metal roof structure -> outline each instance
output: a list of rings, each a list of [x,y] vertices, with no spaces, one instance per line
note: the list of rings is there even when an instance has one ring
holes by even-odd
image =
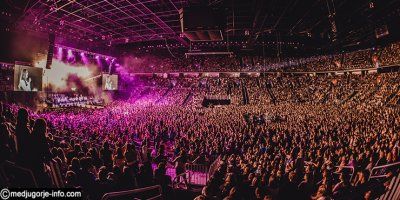
[[[383,1],[373,0],[24,0],[20,6],[23,12],[16,22],[18,29],[36,31],[47,33],[54,33],[59,37],[63,37],[74,40],[81,40],[109,46],[168,40],[188,47],[188,40],[182,36],[179,15],[179,9],[196,4],[205,5],[212,9],[218,9],[223,12],[223,16],[220,20],[224,22],[223,32],[225,40],[233,40],[246,41],[250,44],[260,41],[301,41],[305,46],[315,44],[319,46],[337,46],[356,45],[364,42],[372,43],[375,39],[374,31],[384,25],[399,24],[400,8],[400,0],[387,0]],[[12,0],[4,0],[8,3]]]
[[[184,42],[179,36],[180,27],[178,10],[187,4],[187,0],[38,0],[30,2],[17,25],[23,29],[49,32],[53,32],[57,35],[83,40],[90,41],[103,42],[107,44],[113,44],[143,41],[159,40],[165,38],[174,38],[179,41]]]

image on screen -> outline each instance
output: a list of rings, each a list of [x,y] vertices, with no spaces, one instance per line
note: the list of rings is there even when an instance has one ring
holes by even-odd
[[[41,91],[42,89],[42,85],[43,69],[41,68],[32,67],[19,65],[15,65],[14,72],[14,91]]]
[[[118,90],[118,76],[116,75],[103,74],[102,79],[102,84],[103,90]]]

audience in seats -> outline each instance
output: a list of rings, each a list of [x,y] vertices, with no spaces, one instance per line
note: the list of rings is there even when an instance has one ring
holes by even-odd
[[[396,42],[387,45],[354,51],[339,52],[332,54],[313,56],[304,58],[302,57],[280,57],[282,58],[242,55],[201,55],[182,58],[166,58],[142,57],[147,62],[136,68],[137,62],[129,62],[125,63],[126,67],[132,72],[164,73],[165,72],[222,72],[237,71],[241,72],[254,71],[262,72],[281,71],[289,72],[310,71],[327,71],[344,70],[359,69],[376,68],[381,66],[400,65],[400,42]]]
[[[398,175],[399,168],[386,169],[386,178],[381,182],[369,179],[372,167],[400,162],[400,108],[397,100],[400,80],[399,73],[382,74],[317,76],[272,74],[265,77],[231,78],[201,78],[183,79],[143,78],[128,98],[116,100],[103,108],[97,109],[75,107],[67,110],[53,110],[37,112],[12,104],[1,104],[0,160],[9,160],[32,171],[40,187],[51,186],[47,165],[51,159],[59,163],[66,187],[81,188],[89,199],[99,199],[104,193],[145,187],[157,184],[161,185],[164,194],[171,195],[172,175],[178,175],[187,171],[185,163],[211,164],[217,156],[221,156],[221,163],[196,199],[373,199],[381,195],[391,178]],[[201,107],[199,100],[208,95],[230,96],[233,104],[209,108]],[[249,102],[245,105],[242,100],[243,86],[247,88]],[[192,96],[191,100],[183,104],[187,96]],[[185,182],[188,177],[184,175],[179,178]],[[172,79],[175,84],[170,86]]]

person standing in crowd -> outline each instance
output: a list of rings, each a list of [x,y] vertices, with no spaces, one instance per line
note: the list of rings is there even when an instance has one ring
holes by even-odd
[[[35,176],[43,187],[43,185],[48,185],[49,183],[48,177],[44,170],[45,167],[44,164],[50,162],[51,156],[49,149],[48,142],[46,137],[47,131],[47,122],[42,118],[40,118],[35,121],[30,138],[30,149],[28,153],[29,154],[30,162],[29,164]]]
[[[16,129],[15,130],[17,142],[16,141],[17,156],[17,160],[20,165],[24,167],[28,167],[31,162],[30,161],[30,153],[31,149],[30,132],[31,132],[28,126],[29,119],[28,112],[26,109],[22,108],[18,110],[17,119]]]

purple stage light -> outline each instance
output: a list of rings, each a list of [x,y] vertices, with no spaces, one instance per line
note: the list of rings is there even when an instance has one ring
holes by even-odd
[[[90,62],[85,53],[83,52],[80,53],[82,62],[86,65],[90,64]]]
[[[103,65],[99,55],[97,55],[95,56],[97,63],[97,65],[101,68],[102,68],[102,64]]]
[[[105,60],[108,61],[109,59],[107,56]]]
[[[74,55],[71,49],[69,49],[68,52],[67,57],[68,61],[70,61],[74,60]]]

